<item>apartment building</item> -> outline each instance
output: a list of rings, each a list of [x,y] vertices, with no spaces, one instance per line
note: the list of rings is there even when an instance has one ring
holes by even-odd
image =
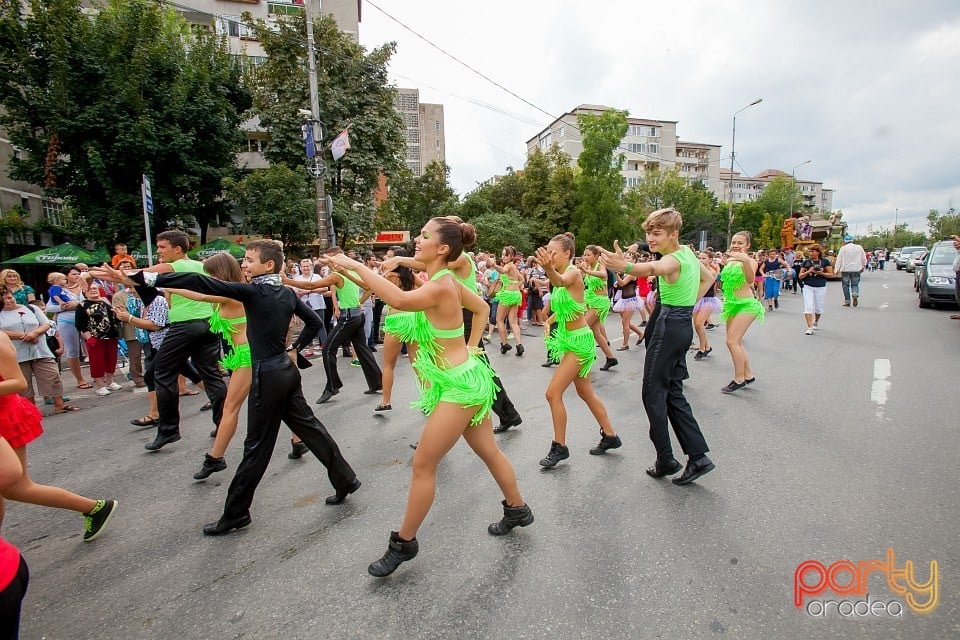
[[[624,155],[623,173],[625,190],[637,186],[647,171],[653,168],[665,171],[677,168],[682,176],[690,183],[699,182],[716,194],[721,187],[719,170],[720,156],[720,146],[706,143],[680,141],[677,134],[677,121],[673,121],[628,117],[628,130],[622,141],[619,149]],[[600,105],[582,104],[560,117],[527,141],[528,155],[538,148],[544,151],[556,143],[575,163],[583,149],[581,133],[577,127],[577,116],[581,114],[598,115],[611,108]]]
[[[398,88],[394,104],[403,121],[406,146],[405,164],[415,176],[420,176],[426,166],[435,161],[445,163],[445,142],[443,105],[419,102],[419,89]]]
[[[732,195],[734,203],[753,201],[759,199],[767,185],[776,177],[791,178],[791,174],[775,169],[767,169],[752,177],[734,171],[731,178],[731,173],[729,169],[720,169],[720,178],[723,184],[722,189],[718,196],[723,202],[730,202],[732,184]],[[833,211],[833,190],[824,188],[822,182],[807,180],[796,179],[796,183],[800,192],[800,200],[794,205],[796,210],[814,211],[820,213]]]

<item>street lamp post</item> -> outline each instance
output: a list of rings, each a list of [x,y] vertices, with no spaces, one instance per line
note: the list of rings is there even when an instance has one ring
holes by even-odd
[[[730,172],[728,183],[729,206],[728,211],[727,244],[729,246],[732,234],[733,212],[733,178],[735,155],[735,144],[736,116],[743,111],[763,101],[759,98],[735,112],[733,116],[732,137],[731,151]]]
[[[788,217],[792,217],[793,213],[793,195],[796,187],[795,170],[801,166],[805,165],[813,161],[812,160],[808,160],[798,164],[792,168],[791,172],[792,184],[791,182],[790,200],[790,204],[788,213]]]

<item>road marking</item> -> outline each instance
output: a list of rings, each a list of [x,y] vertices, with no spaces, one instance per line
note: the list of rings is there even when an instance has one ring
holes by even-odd
[[[876,406],[875,414],[878,419],[884,418],[884,410],[890,388],[892,384],[888,379],[891,375],[891,364],[889,359],[876,359],[874,362],[874,368],[873,381],[871,389],[871,400]]]
[[[887,289],[889,288],[889,285],[885,283],[883,285],[882,283],[882,288]]]
[[[886,303],[881,304],[879,308],[881,309],[885,309],[889,307],[889,304],[885,302]]]

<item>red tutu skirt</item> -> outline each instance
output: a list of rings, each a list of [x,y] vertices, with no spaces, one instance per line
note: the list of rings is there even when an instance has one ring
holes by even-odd
[[[19,394],[0,395],[0,436],[6,439],[13,448],[22,447],[39,437],[43,432],[41,421],[42,415],[34,404]]]

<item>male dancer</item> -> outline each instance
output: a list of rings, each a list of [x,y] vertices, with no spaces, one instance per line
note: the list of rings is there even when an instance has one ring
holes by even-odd
[[[204,382],[204,388],[212,407],[212,418],[215,426],[220,423],[226,391],[226,387],[217,367],[220,351],[219,337],[209,331],[209,319],[212,314],[212,304],[187,299],[177,295],[171,295],[168,330],[155,358],[155,385],[159,418],[156,439],[144,447],[152,452],[181,439],[179,428],[180,418],[178,376],[189,358]],[[143,270],[152,274],[193,273],[203,274],[203,263],[188,258],[189,238],[183,231],[171,230],[157,235],[157,254],[163,262]],[[104,278],[96,275],[99,271],[93,270],[94,277]],[[156,296],[150,294],[150,302]]]
[[[204,527],[205,535],[219,535],[250,525],[251,519],[249,510],[257,486],[268,466],[276,441],[281,420],[299,437],[327,469],[329,480],[337,492],[325,499],[327,504],[338,504],[360,487],[361,483],[322,423],[314,416],[303,396],[300,373],[293,363],[300,350],[311,343],[322,321],[289,289],[282,286],[279,273],[286,260],[278,243],[267,240],[248,242],[242,270],[251,280],[251,284],[226,282],[193,273],[159,275],[141,271],[129,277],[105,265],[95,271],[102,277],[137,287],[145,301],[156,294],[154,287],[180,288],[234,299],[243,302],[247,317],[247,331],[253,363],[253,376],[248,403],[247,436],[244,442],[244,454],[229,488],[223,515],[219,520]],[[304,321],[304,329],[294,345],[286,348],[285,337],[293,313]]]
[[[656,464],[645,472],[655,478],[677,473],[683,467],[674,457],[669,435],[668,418],[684,452],[690,457],[683,473],[672,481],[676,484],[685,485],[714,469],[715,465],[706,455],[709,449],[690,407],[683,394],[683,380],[689,377],[685,361],[686,354],[693,338],[692,311],[696,302],[716,279],[688,246],[679,246],[679,233],[682,226],[682,215],[674,209],[668,208],[652,212],[642,226],[646,233],[650,251],[661,254],[662,258],[649,262],[633,263],[627,262],[617,242],[613,253],[602,248],[602,263],[609,269],[641,277],[658,276],[659,301],[649,319],[645,335],[646,349],[642,396],[650,427],[650,437],[657,450]]]
[[[354,356],[359,360],[368,386],[367,395],[375,394],[382,389],[382,372],[371,350],[367,344],[364,328],[364,319],[360,305],[360,286],[332,270],[329,275],[313,283],[289,283],[303,289],[313,289],[327,287],[333,287],[339,313],[335,327],[329,334],[322,355],[327,378],[325,389],[316,404],[324,404],[338,393],[343,384],[337,370],[337,350],[350,344],[353,348]],[[324,251],[327,256],[342,254],[343,250],[336,246]]]
[[[494,433],[502,433],[515,426],[519,426],[522,422],[521,416],[507,394],[499,377],[495,375],[494,380],[496,393],[492,409],[501,422],[493,429]],[[474,259],[470,254],[464,252],[454,261],[448,264],[455,278],[471,291],[482,297],[477,279],[476,266]],[[410,257],[394,257],[385,261],[382,267],[386,270],[391,269],[394,262],[418,271],[425,271],[425,266],[420,261]],[[463,312],[465,332],[468,336],[472,326],[473,313],[465,308]],[[483,340],[478,345],[483,352],[480,356],[490,364],[485,352]],[[486,318],[481,320],[486,323]]]

